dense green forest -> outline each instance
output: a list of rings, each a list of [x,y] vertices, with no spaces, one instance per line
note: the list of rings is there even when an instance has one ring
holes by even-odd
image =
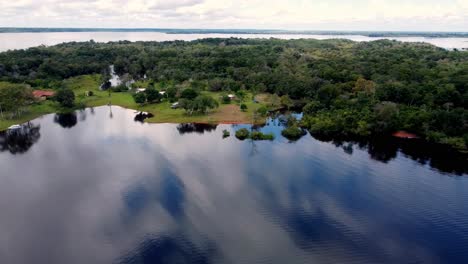
[[[468,102],[468,52],[450,51],[427,44],[382,40],[371,42],[356,42],[345,40],[283,40],[206,39],[189,42],[178,41],[166,42],[130,42],[96,43],[92,41],[83,43],[68,43],[50,47],[40,47],[0,53],[0,81],[29,84],[33,87],[60,89],[64,79],[87,74],[101,74],[104,83],[109,76],[109,65],[114,65],[117,73],[136,80],[146,79],[153,83],[172,85],[189,82],[192,88],[200,90],[236,92],[245,89],[255,94],[268,93],[290,97],[297,107],[302,107],[305,115],[300,125],[313,133],[325,135],[356,136],[370,136],[404,130],[415,133],[431,141],[448,144],[460,149],[466,149],[468,144],[467,106]]]

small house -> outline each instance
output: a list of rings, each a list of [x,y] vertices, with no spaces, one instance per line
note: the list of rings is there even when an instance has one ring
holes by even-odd
[[[55,95],[55,93],[54,91],[38,90],[34,90],[33,93],[34,98],[38,99],[39,100],[44,100],[49,99]]]
[[[146,88],[136,88],[136,93],[145,92],[146,90]]]
[[[402,131],[398,131],[392,134],[392,136],[399,138],[406,139],[415,139],[420,138],[415,134],[411,133],[401,130]]]
[[[165,96],[166,92],[167,91],[161,91],[158,93],[162,96]]]
[[[231,94],[229,94],[227,95],[230,100],[232,100],[236,98],[235,95]]]

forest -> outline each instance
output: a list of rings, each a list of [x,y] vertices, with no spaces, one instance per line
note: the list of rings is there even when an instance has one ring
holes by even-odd
[[[288,99],[292,102],[288,107],[301,108],[305,117],[296,125],[320,136],[370,137],[405,130],[433,142],[451,145],[457,149],[466,150],[468,143],[467,107],[468,103],[468,52],[447,50],[423,43],[405,43],[387,40],[368,42],[355,42],[348,40],[315,40],[241,39],[231,38],[227,39],[206,39],[187,42],[182,41],[160,42],[131,42],[125,41],[105,43],[88,42],[66,43],[50,47],[39,47],[0,53],[0,82],[21,87],[28,86],[34,89],[62,89],[64,80],[81,75],[100,74],[103,84],[110,78],[109,65],[113,65],[117,74],[136,81],[143,80],[151,86],[173,87],[185,83],[193,90],[217,92],[222,91],[234,92],[245,91],[253,95],[265,93]],[[0,87],[0,104],[7,105],[12,109],[20,103],[11,101],[16,95],[9,97]]]

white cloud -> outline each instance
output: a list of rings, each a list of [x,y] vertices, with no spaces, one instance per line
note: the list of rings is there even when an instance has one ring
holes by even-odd
[[[0,0],[0,26],[97,27],[163,27],[186,28],[271,28],[298,29],[312,29],[384,30],[431,30],[462,31],[468,29],[468,0],[356,0],[352,1],[338,0],[272,0],[268,1],[256,0],[95,0],[72,0],[68,1],[52,0],[20,0],[14,1]]]

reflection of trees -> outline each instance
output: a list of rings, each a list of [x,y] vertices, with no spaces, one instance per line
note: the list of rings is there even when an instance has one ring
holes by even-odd
[[[450,148],[436,144],[430,144],[421,140],[412,140],[410,141],[400,140],[399,146],[402,153],[421,164],[428,164],[432,167],[437,169],[443,172],[452,173],[460,175],[464,174],[468,174],[468,166],[466,166],[468,159],[468,155],[460,153]]]
[[[370,156],[372,159],[380,161],[386,163],[395,158],[396,158],[398,150],[398,145],[396,144],[390,140],[374,140],[369,142],[368,147],[368,152]]]
[[[190,123],[182,123],[184,124],[179,124],[177,127],[177,129],[181,135],[189,133],[195,133],[202,134],[206,132],[211,132],[217,129],[217,125],[210,124]]]
[[[349,143],[344,145],[343,144],[342,148],[344,152],[350,155],[354,154],[353,153],[353,144],[351,143]]]
[[[251,148],[249,154],[250,157],[252,157],[258,154],[259,152],[257,145],[255,141],[256,140],[249,140],[250,145],[251,143]]]
[[[87,113],[85,109],[80,109],[78,113],[79,113],[79,119],[80,123],[81,121],[85,121],[87,116]]]
[[[13,154],[21,154],[26,152],[39,140],[40,136],[40,125],[35,125],[28,123],[29,124],[22,125],[21,129],[6,131],[4,132],[0,132],[0,152],[7,151]]]
[[[75,112],[72,113],[60,114],[56,114],[54,117],[54,122],[58,124],[64,128],[70,128],[74,127],[77,123],[78,120]]]
[[[143,112],[139,112],[134,118],[135,123],[136,122],[140,122],[143,123],[145,119],[153,117],[154,115],[150,113]]]
[[[440,170],[441,172],[454,173],[459,175],[468,174],[468,167],[465,165],[468,159],[467,155],[458,152],[448,147],[441,145],[433,144],[423,140],[411,140],[391,138],[383,138],[370,140],[366,140],[353,138],[336,138],[313,135],[314,138],[323,142],[330,142],[337,147],[341,147],[346,154],[353,154],[353,145],[357,144],[361,148],[366,149],[372,159],[386,163],[395,158],[399,152],[423,165],[429,164],[432,168]]]

